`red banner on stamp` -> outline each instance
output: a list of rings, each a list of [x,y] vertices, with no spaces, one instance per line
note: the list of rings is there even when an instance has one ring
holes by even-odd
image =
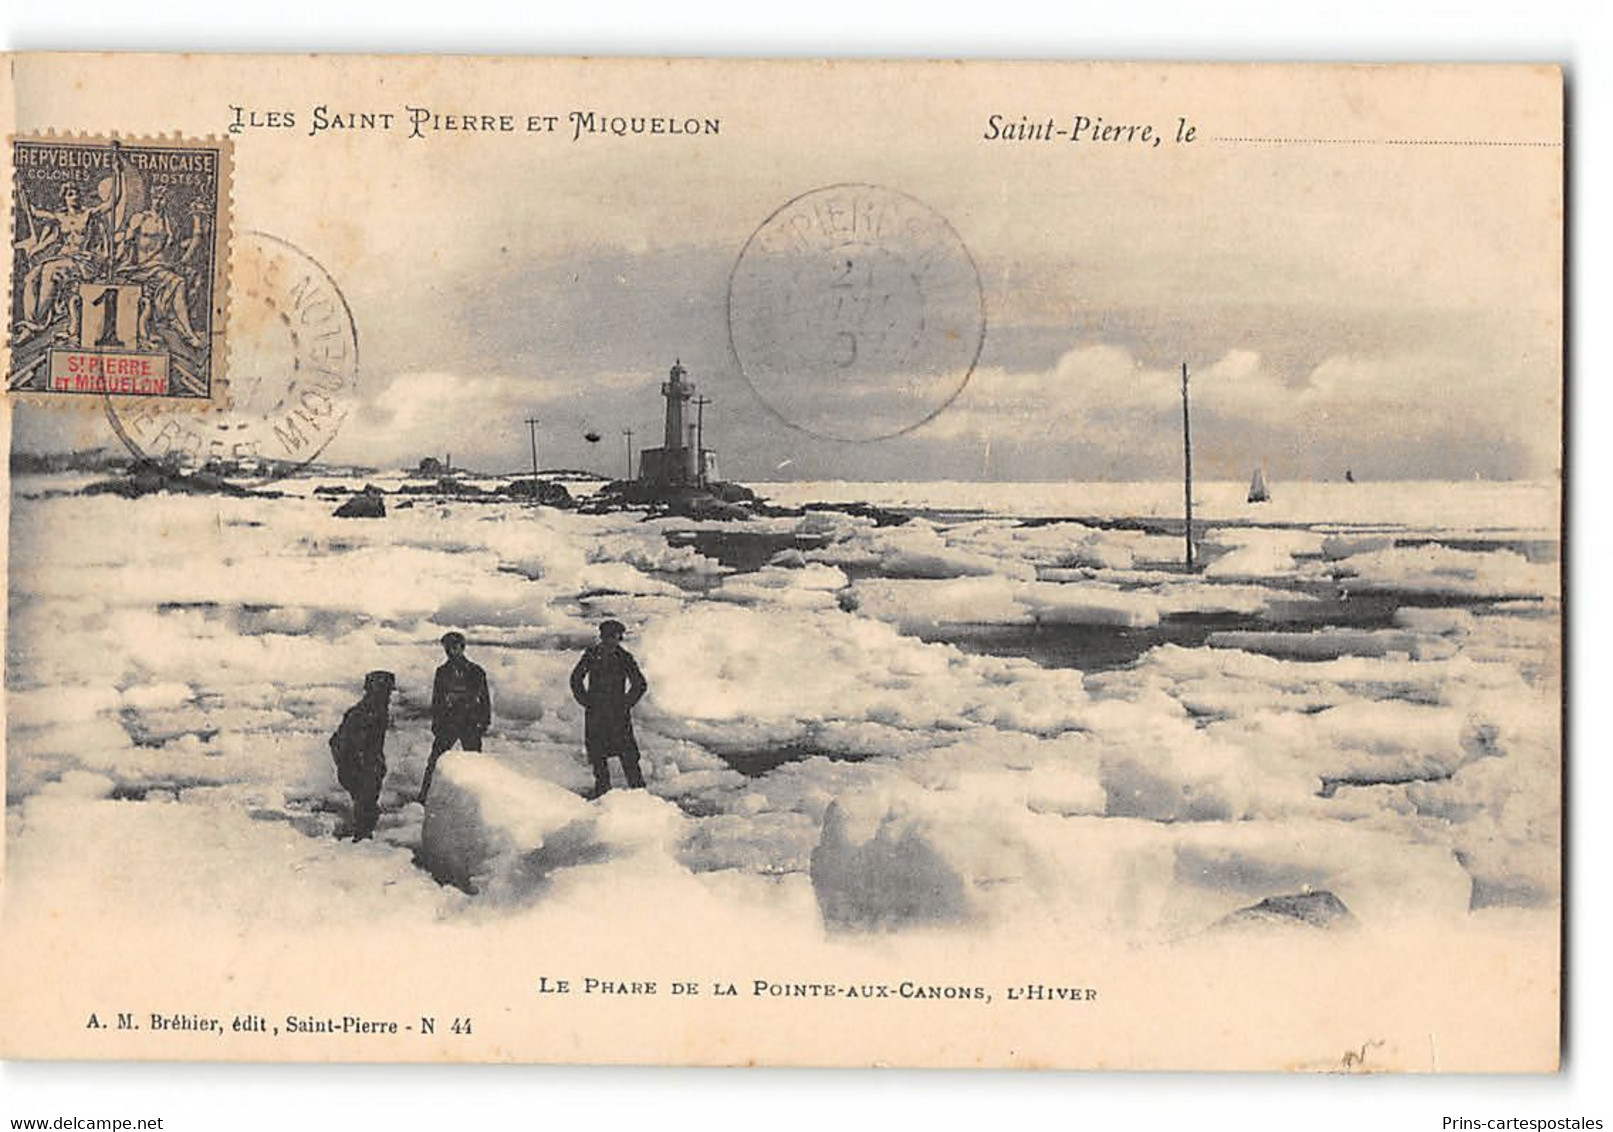
[[[51,392],[106,394],[162,395],[168,393],[168,356],[162,353],[100,352],[54,348],[50,352],[49,387]]]

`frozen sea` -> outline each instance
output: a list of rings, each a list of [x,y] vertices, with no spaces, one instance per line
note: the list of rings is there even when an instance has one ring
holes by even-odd
[[[1549,483],[1274,484],[1272,503],[1247,505],[1242,483],[1202,483],[1195,501],[1199,570],[1183,570],[1180,484],[756,484],[775,504],[872,504],[724,524],[391,495],[385,520],[337,520],[328,488],[366,482],[313,473],[274,485],[281,498],[76,496],[85,475],[15,476],[12,499],[7,734],[7,914],[27,920],[78,900],[135,923],[184,916],[310,932],[349,925],[526,931],[585,923],[603,893],[628,890],[660,948],[699,947],[711,933],[877,948],[893,939],[1011,938],[1020,930],[1167,948],[1233,929],[1291,931],[1292,917],[1239,911],[1292,896],[1366,932],[1527,932],[1552,941],[1560,900],[1560,583],[1557,486]],[[566,674],[605,616],[621,619],[651,687],[635,718],[650,790],[581,801],[590,779]],[[398,674],[378,840],[354,846],[325,741],[373,668]],[[448,755],[429,812],[413,802],[428,750],[430,685],[445,630],[462,630],[491,681],[495,720],[483,755]],[[391,492],[405,477],[367,477]]]

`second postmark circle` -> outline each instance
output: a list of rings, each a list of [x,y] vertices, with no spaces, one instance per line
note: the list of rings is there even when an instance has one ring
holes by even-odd
[[[944,410],[967,384],[984,344],[985,310],[979,274],[965,244],[944,217],[911,195],[873,184],[840,184],[817,189],[792,199],[768,217],[746,242],[729,277],[728,308],[730,342],[742,375],[769,409],[789,425],[822,438],[870,442],[896,436],[918,427]]]

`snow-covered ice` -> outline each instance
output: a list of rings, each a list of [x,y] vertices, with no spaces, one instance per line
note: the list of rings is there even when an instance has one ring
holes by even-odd
[[[336,520],[312,476],[279,499],[69,497],[75,479],[29,476],[13,500],[8,695],[8,887],[12,910],[39,911],[66,890],[110,885],[131,908],[191,907],[288,924],[386,920],[476,924],[585,915],[590,894],[625,883],[647,902],[763,919],[798,938],[1012,930],[1027,920],[1137,940],[1188,939],[1268,896],[1331,891],[1365,930],[1415,916],[1457,927],[1498,911],[1553,910],[1559,898],[1558,579],[1550,485],[1274,485],[1275,502],[1256,512],[1228,490],[1208,486],[1199,573],[1180,570],[1169,485],[767,485],[782,502],[843,498],[923,511],[900,527],[833,511],[769,518],[746,529],[811,542],[738,572],[688,544],[725,525],[427,499],[371,524]],[[590,779],[566,674],[604,616],[621,618],[651,687],[635,718],[650,790],[581,800]],[[342,842],[348,799],[336,783],[325,739],[376,667],[398,674],[377,840]],[[414,803],[429,746],[429,695],[441,633],[461,629],[491,680],[495,722],[484,752],[445,755],[424,809]]]

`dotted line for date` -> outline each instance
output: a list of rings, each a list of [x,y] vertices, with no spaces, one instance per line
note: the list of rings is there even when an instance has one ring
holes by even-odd
[[[1214,141],[1232,143],[1282,145],[1369,145],[1414,146],[1491,147],[1532,147],[1553,148],[1562,147],[1562,141],[1517,141],[1470,139],[1405,139],[1270,137],[1244,136],[1215,136]]]

